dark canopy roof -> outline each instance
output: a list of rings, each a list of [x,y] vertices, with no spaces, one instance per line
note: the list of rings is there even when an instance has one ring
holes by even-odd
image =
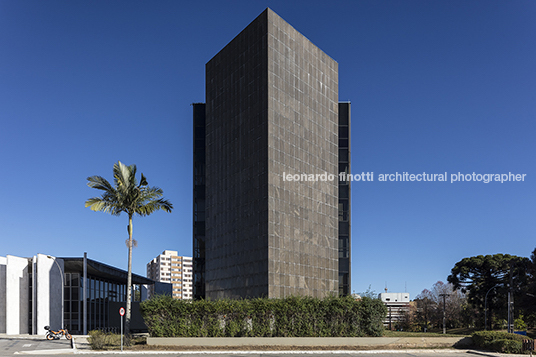
[[[127,280],[127,272],[123,270],[111,266],[91,259],[87,259],[87,272],[88,276],[96,277],[109,280],[121,284],[126,284]],[[66,273],[76,273],[83,274],[83,264],[84,258],[68,258],[63,257],[61,258],[64,262],[65,270]],[[147,284],[151,285],[155,283],[154,281],[145,277],[136,274],[132,274],[132,284]]]

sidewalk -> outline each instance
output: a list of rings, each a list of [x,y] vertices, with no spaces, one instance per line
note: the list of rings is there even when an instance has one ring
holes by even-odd
[[[449,337],[370,337],[348,338],[250,338],[148,338],[147,345],[156,347],[154,349],[140,350],[125,350],[124,354],[174,354],[179,355],[195,353],[212,354],[260,354],[273,354],[289,352],[293,353],[314,354],[339,353],[350,354],[410,353],[414,354],[425,353],[468,353],[481,356],[492,357],[527,357],[527,355],[504,354],[492,352],[485,352],[470,350],[472,342],[471,338]],[[88,336],[78,335],[72,337],[72,348],[67,347],[62,349],[46,348],[36,350],[15,352],[15,354],[48,354],[52,355],[65,354],[106,354],[110,351],[92,351],[88,341]],[[44,340],[44,336],[18,335],[0,335],[0,338],[34,340],[41,343],[52,342]],[[167,350],[161,350],[158,346],[168,346]],[[178,349],[172,350],[174,345]]]
[[[73,337],[73,348],[77,350],[78,351],[90,351],[91,347],[88,341],[88,335],[76,335],[74,336]]]
[[[12,335],[0,334],[0,343],[2,346],[2,351],[15,354],[23,354],[56,355],[60,354],[73,353],[71,341],[64,339],[48,341],[44,335]]]

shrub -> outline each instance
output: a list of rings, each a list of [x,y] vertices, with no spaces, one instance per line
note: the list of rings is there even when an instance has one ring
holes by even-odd
[[[89,332],[89,336],[88,341],[92,349],[96,350],[100,350],[104,349],[108,347],[113,347],[120,346],[121,342],[121,336],[110,332],[106,333],[100,330],[93,330]],[[128,338],[124,338],[123,342],[125,346],[128,345]]]
[[[496,339],[498,340],[493,340],[489,345],[491,350],[503,353],[510,353],[521,354],[522,352],[522,341],[509,339]]]
[[[527,325],[523,319],[523,315],[521,315],[516,319],[514,321],[514,325],[515,329],[524,331],[527,330]]]
[[[522,341],[525,339],[529,339],[525,336],[501,331],[478,331],[472,335],[475,346],[479,348],[505,353],[522,353]]]
[[[98,350],[103,349],[106,343],[105,338],[105,333],[99,330],[95,330],[93,331],[89,331],[89,336],[88,341],[92,349],[94,349]]]
[[[383,329],[383,320],[386,314],[386,308],[380,300],[367,298],[357,301],[350,297],[328,297],[324,299],[294,296],[282,299],[270,299],[264,298],[240,300],[194,301],[175,300],[168,296],[159,296],[140,303],[140,308],[151,335],[155,337],[217,337],[221,336],[236,337],[248,336],[265,337],[276,336],[280,337],[381,336]]]

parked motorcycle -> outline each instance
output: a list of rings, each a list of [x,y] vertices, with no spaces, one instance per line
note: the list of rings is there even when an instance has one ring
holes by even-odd
[[[45,326],[44,329],[47,330],[46,337],[47,340],[55,340],[60,339],[63,335],[67,340],[71,340],[72,336],[68,331],[67,329],[61,329],[58,331],[54,331],[50,329],[50,326]]]

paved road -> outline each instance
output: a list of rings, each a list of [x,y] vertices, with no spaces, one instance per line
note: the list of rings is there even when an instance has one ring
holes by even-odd
[[[40,337],[29,338],[11,337],[0,337],[0,356],[13,356],[16,352],[41,351],[41,350],[50,352],[57,349],[70,350],[71,346],[70,341],[64,339],[51,341],[46,340],[43,335]]]
[[[209,351],[205,352],[154,352],[136,353],[126,352],[122,354],[131,357],[161,357],[165,356],[190,357],[329,357],[443,357],[468,357],[477,355],[471,355],[464,351],[442,350],[417,350],[415,351],[342,351],[330,352],[318,351],[286,353],[274,351],[272,352],[262,352],[258,351],[244,352]],[[117,357],[120,352],[113,353],[99,352],[95,352],[84,350],[73,351],[70,347],[70,342],[66,340],[51,341],[47,341],[42,338],[12,338],[0,337],[0,357],[15,356],[37,356],[48,357],[58,355],[66,355],[76,353],[84,356],[105,357],[109,356]]]
[[[352,352],[344,351],[333,353],[328,352],[290,353],[275,352],[271,353],[250,351],[246,353],[242,352],[231,353],[227,352],[210,353],[212,352],[198,353],[178,352],[154,353],[139,354],[123,353],[122,355],[130,357],[166,357],[170,356],[177,357],[472,357],[478,356],[462,352],[454,353],[424,352],[407,353],[395,352],[387,352],[383,351],[378,353],[374,353]],[[121,354],[120,352],[115,354],[85,354],[82,356],[107,357],[116,357]]]
[[[432,351],[414,352],[388,352],[384,351],[371,353],[361,352],[338,351],[334,353],[332,352],[313,352],[305,353],[297,352],[293,353],[275,352],[269,353],[252,351],[250,352],[237,352],[233,353],[225,352],[220,352],[216,353],[212,352],[197,353],[181,352],[180,353],[174,352],[137,354],[125,353],[122,355],[130,357],[166,357],[170,356],[177,357],[472,357],[477,357],[476,355],[472,355],[465,352],[456,352],[444,353]],[[115,354],[84,354],[84,356],[105,357],[117,357],[120,352]]]

